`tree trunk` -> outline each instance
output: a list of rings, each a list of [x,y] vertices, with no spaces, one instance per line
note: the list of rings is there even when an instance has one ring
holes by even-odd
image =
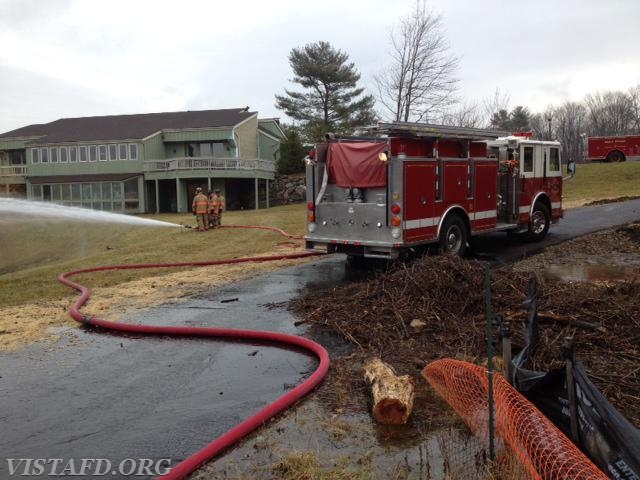
[[[383,424],[405,424],[412,412],[414,397],[414,381],[409,375],[397,376],[393,368],[378,358],[368,360],[364,367],[364,378],[371,386],[373,398],[373,405],[372,414],[377,421]]]

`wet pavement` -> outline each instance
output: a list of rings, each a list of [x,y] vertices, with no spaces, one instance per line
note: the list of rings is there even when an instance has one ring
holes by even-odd
[[[77,328],[64,330],[63,340],[50,346],[35,345],[15,352],[0,354],[0,419],[2,427],[0,438],[0,478],[9,478],[7,458],[63,459],[58,474],[72,458],[77,468],[83,458],[108,458],[115,470],[124,459],[171,459],[173,466],[300,382],[315,369],[317,362],[313,356],[263,345],[155,337],[133,337]],[[294,327],[294,319],[283,305],[303,287],[336,284],[344,279],[344,260],[339,258],[327,258],[301,266],[290,268],[218,289],[184,303],[167,304],[123,321],[153,324],[200,325],[269,330],[302,335],[305,327]],[[108,478],[128,478],[117,473]],[[48,473],[53,463],[44,468]]]
[[[500,232],[473,237],[473,256],[500,264],[516,261],[543,250],[547,246],[554,245],[573,238],[620,225],[640,220],[640,199],[628,201],[576,208],[565,211],[565,216],[557,224],[552,225],[547,236],[544,241],[537,243],[526,243],[507,236],[504,232]]]
[[[0,426],[0,478],[9,478],[7,458],[62,459],[62,466],[73,458],[78,466],[81,458],[109,459],[114,467],[126,459],[170,459],[174,465],[297,384],[315,369],[315,359],[303,353],[278,349],[273,346],[188,339],[125,336],[76,328],[63,330],[63,340],[53,345],[34,345],[15,352],[0,354]],[[338,284],[346,280],[344,256],[332,256],[212,290],[207,294],[152,309],[125,321],[164,325],[201,325],[270,330],[303,335],[306,328],[293,326],[295,319],[286,309],[286,303],[304,287],[313,288]],[[524,244],[510,239],[503,233],[487,235],[474,240],[474,252],[477,257],[501,263],[520,258],[545,246],[612,226],[640,220],[640,200],[570,210],[559,224],[553,225],[546,240],[540,244]],[[116,473],[109,478],[129,478]]]

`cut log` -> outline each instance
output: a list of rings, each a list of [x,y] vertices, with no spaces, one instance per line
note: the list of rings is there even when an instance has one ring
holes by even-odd
[[[414,380],[408,375],[398,376],[392,367],[377,357],[366,362],[364,369],[364,378],[371,386],[373,401],[372,415],[377,421],[383,424],[402,424],[406,423],[412,411],[414,398]]]

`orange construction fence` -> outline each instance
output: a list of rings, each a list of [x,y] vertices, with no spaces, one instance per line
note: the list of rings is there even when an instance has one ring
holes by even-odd
[[[494,374],[493,388],[495,416],[494,426],[496,438],[496,445],[504,445],[513,452],[533,479],[558,480],[578,480],[609,479],[606,475],[600,470],[549,420],[530,402],[516,390],[500,374]],[[462,418],[476,436],[487,445],[489,444],[489,407],[488,396],[489,382],[487,369],[467,362],[450,359],[441,359],[428,364],[421,373],[436,391],[441,395]]]

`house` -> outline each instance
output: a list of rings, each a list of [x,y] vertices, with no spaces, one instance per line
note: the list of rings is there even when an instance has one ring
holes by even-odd
[[[41,201],[50,201],[64,205],[130,213],[189,212],[196,187],[206,190],[220,189],[226,197],[228,209],[256,209],[269,206],[269,187],[275,172],[275,163],[278,159],[280,143],[285,137],[277,118],[258,119],[258,114],[246,108],[106,116],[61,119],[45,124],[30,125],[0,135],[0,194]]]

